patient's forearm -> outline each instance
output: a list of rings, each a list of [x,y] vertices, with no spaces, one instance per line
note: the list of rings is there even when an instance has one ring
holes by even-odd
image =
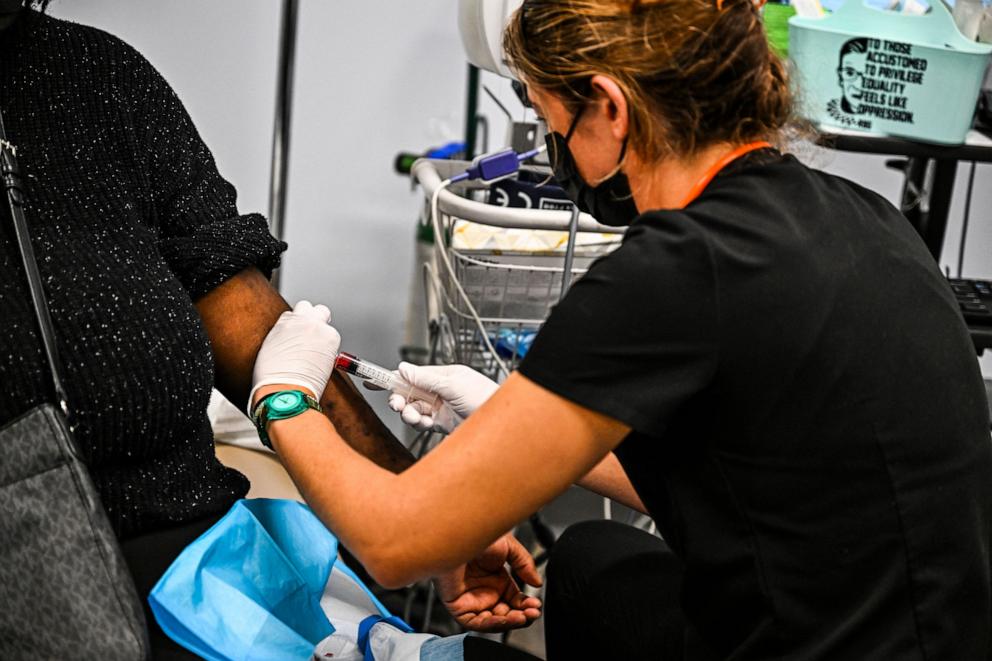
[[[263,341],[282,313],[291,308],[259,270],[249,267],[196,301],[196,305],[211,343],[215,362],[217,389],[244,412],[251,387],[254,362]],[[347,378],[336,373],[322,395],[321,402],[327,416],[342,436],[355,450],[387,470],[399,473],[414,462],[413,457],[376,416],[364,398]]]
[[[362,395],[350,380],[339,372],[335,372],[328,384],[321,398],[321,404],[326,415],[337,431],[351,447],[380,466],[395,473],[401,472],[415,461],[412,455],[395,437],[372,410]]]

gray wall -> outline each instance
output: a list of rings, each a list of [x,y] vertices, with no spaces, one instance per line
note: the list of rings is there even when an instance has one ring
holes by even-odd
[[[283,290],[289,300],[309,298],[329,303],[343,335],[345,349],[383,363],[393,363],[402,335],[413,256],[413,230],[420,197],[390,169],[397,150],[415,150],[460,136],[466,72],[455,21],[455,0],[337,2],[306,0],[301,7],[286,238],[291,246],[284,265]],[[217,159],[221,172],[238,187],[242,211],[266,211],[280,3],[275,0],[54,0],[51,14],[104,28],[140,49],[175,87]],[[964,271],[966,276],[992,278],[992,166],[979,166]],[[818,165],[874,188],[895,202],[900,190],[900,176],[882,167],[883,158],[821,152],[813,156]],[[960,176],[942,264],[956,265],[965,177]],[[492,145],[500,146],[503,134],[503,117],[486,98],[481,107],[493,120]],[[504,81],[488,75],[483,78],[515,113],[519,111]],[[992,374],[992,356],[982,361],[987,374]]]

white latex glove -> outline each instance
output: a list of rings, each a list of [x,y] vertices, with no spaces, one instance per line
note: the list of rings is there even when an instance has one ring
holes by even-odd
[[[329,325],[331,312],[324,304],[315,306],[307,301],[299,301],[291,312],[284,312],[265,338],[256,358],[253,373],[253,387],[249,401],[249,416],[253,406],[256,392],[261,386],[277,384],[296,385],[307,389],[320,399],[334,368],[341,341],[338,331]]]
[[[420,431],[432,430],[450,433],[460,423],[483,404],[499,388],[498,384],[470,367],[463,365],[433,366],[417,366],[403,361],[398,367],[399,374],[410,384],[439,395],[441,402],[433,407],[421,401],[408,401],[400,394],[392,394],[389,399],[389,407],[399,413],[404,422]]]

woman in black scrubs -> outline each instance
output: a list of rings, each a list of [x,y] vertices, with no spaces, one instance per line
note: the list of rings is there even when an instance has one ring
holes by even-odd
[[[549,658],[823,659],[988,659],[992,648],[989,559],[992,457],[984,390],[974,351],[949,288],[920,239],[898,211],[878,195],[843,179],[818,172],[773,148],[790,117],[791,99],[783,65],[769,50],[758,12],[749,0],[526,1],[507,27],[506,51],[550,133],[550,154],[557,177],[574,199],[603,221],[631,224],[619,249],[596,262],[552,313],[520,368],[488,398],[458,371],[403,367],[404,376],[443,395],[446,413],[471,414],[438,449],[400,475],[389,474],[350,451],[324,417],[305,411],[267,423],[268,435],[314,509],[381,582],[396,585],[458,565],[576,481],[652,514],[674,556],[649,537],[614,526],[567,532],[549,573]],[[259,360],[279,367],[337,348],[337,336],[317,318],[302,312],[285,315],[261,349]],[[265,412],[275,391],[296,389],[291,378],[275,382],[256,369],[255,401]],[[404,409],[407,421],[441,412]],[[626,549],[617,563],[602,554],[612,546]]]

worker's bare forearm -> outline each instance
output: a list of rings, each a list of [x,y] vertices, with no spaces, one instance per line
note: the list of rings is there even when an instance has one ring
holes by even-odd
[[[577,481],[577,484],[593,492],[616,501],[626,506],[646,514],[646,509],[615,454],[611,452],[587,474]]]
[[[217,389],[240,410],[245,410],[252,383],[252,373],[256,357],[265,338],[282,313],[291,308],[260,271],[250,268],[239,273],[196,301],[196,305],[211,343],[215,362]],[[321,397],[321,402],[327,416],[344,439],[357,451],[389,471],[400,472],[415,461],[413,457],[376,416],[362,395],[346,377],[335,373]]]

